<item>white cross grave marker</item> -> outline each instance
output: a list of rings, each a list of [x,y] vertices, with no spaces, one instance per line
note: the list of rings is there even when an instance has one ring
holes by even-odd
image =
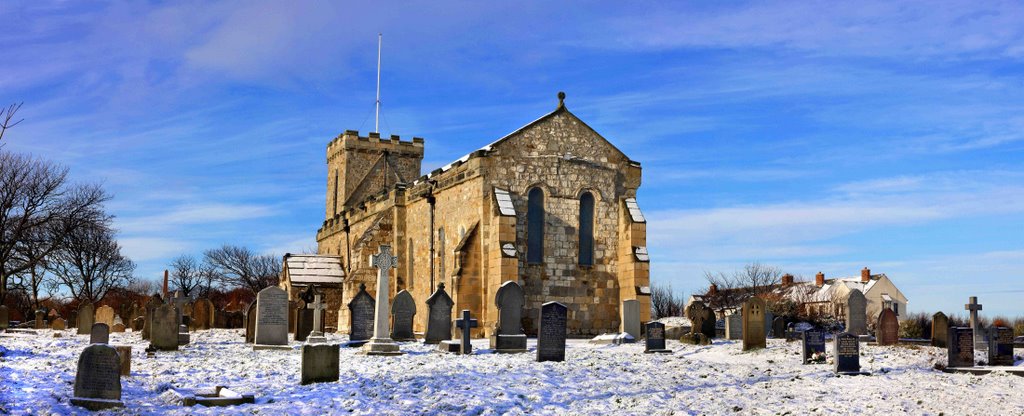
[[[396,355],[401,354],[397,345],[390,337],[390,328],[389,315],[390,311],[389,296],[389,270],[398,266],[398,256],[392,256],[390,245],[381,245],[378,254],[370,255],[370,266],[378,269],[378,273],[375,303],[375,317],[374,334],[372,338],[363,348],[364,353],[371,355]]]
[[[314,289],[314,301],[306,305],[306,309],[312,309],[314,314],[313,317],[313,327],[312,331],[308,336],[306,342],[311,344],[314,343],[323,343],[327,341],[320,329],[322,324],[321,319],[321,314],[326,308],[326,303],[323,302],[322,298],[322,294]]]

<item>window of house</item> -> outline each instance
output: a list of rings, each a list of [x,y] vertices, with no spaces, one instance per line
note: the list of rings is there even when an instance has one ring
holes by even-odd
[[[594,259],[594,252],[593,248],[594,244],[593,232],[594,224],[594,196],[589,192],[585,192],[580,196],[579,229],[579,252],[578,261],[580,265],[593,265]]]
[[[544,220],[545,217],[544,206],[544,196],[543,191],[539,188],[532,188],[528,194],[527,229],[527,263],[543,263],[543,258]]]

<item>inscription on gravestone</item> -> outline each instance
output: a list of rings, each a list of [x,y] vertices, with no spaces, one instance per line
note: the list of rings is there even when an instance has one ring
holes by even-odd
[[[73,404],[92,410],[121,406],[120,362],[119,357],[115,348],[102,344],[94,344],[84,349],[78,362],[74,388],[74,396],[71,400]]]
[[[536,360],[539,362],[548,361],[564,361],[565,357],[566,341],[567,307],[561,303],[555,302],[548,302],[542,305],[539,319],[539,323]]]
[[[990,335],[989,356],[988,362],[990,366],[1014,366],[1014,358],[1013,354],[1014,344],[1013,329],[1004,327],[994,327],[989,330]]]
[[[859,360],[859,336],[848,333],[843,333],[835,336],[834,342],[835,360],[835,372],[838,374],[861,374]]]
[[[964,327],[952,327],[947,329],[949,334],[947,351],[948,361],[947,367],[972,367],[975,365],[974,354],[974,344],[973,329]]]
[[[666,349],[665,326],[662,322],[649,322],[646,326],[645,352],[652,353],[664,353],[671,352],[671,350]]]
[[[824,363],[826,359],[825,352],[825,335],[823,331],[815,329],[802,331],[803,355],[803,364],[809,364]]]
[[[257,301],[255,339],[255,345],[283,346],[288,344],[288,295],[282,288],[271,286],[260,291],[257,296]]]
[[[350,312],[350,341],[364,341],[368,340],[373,336],[374,322],[375,300],[367,293],[365,284],[360,284],[360,290],[348,305]]]

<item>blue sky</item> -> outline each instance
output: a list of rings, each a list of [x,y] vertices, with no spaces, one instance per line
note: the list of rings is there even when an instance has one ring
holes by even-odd
[[[819,269],[829,276],[856,276],[862,266],[889,275],[910,299],[910,310],[961,312],[968,295],[978,295],[987,313],[1017,315],[1024,274],[1024,19],[1024,5],[1011,2],[786,2],[665,4],[661,2],[407,2],[356,6],[339,2],[30,2],[0,2],[0,102],[26,102],[20,113],[27,120],[5,136],[6,149],[36,154],[69,166],[77,181],[101,181],[116,197],[110,204],[125,251],[139,264],[139,276],[156,279],[172,257],[228,243],[280,254],[312,249],[324,211],[326,143],[345,129],[372,130],[377,32],[384,33],[382,134],[426,137],[426,173],[525,124],[556,107],[556,91],[566,91],[568,107],[644,167],[639,203],[647,215],[653,279],[690,292],[705,288],[704,271],[729,271],[756,260],[811,280]]]

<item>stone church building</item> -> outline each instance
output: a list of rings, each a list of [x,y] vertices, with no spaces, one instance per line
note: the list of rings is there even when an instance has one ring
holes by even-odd
[[[587,336],[619,331],[622,301],[639,299],[642,321],[650,320],[649,261],[646,246],[646,222],[636,203],[636,194],[641,182],[641,167],[567,109],[561,92],[558,107],[535,121],[425,176],[421,171],[425,140],[402,141],[397,135],[382,139],[377,132],[361,137],[357,131],[347,131],[327,144],[327,180],[326,219],[317,233],[319,255],[337,256],[344,274],[341,287],[325,289],[332,301],[326,323],[347,334],[350,320],[347,305],[363,283],[371,295],[375,293],[376,270],[369,266],[369,257],[384,243],[393,247],[399,266],[391,271],[390,296],[407,289],[416,301],[415,332],[425,331],[427,312],[426,299],[442,283],[455,302],[453,314],[468,308],[481,323],[473,336],[490,336],[497,319],[494,294],[504,281],[517,280],[527,294],[523,325],[527,334],[536,335],[538,310],[544,302],[557,301],[568,306],[568,331],[571,336]]]

